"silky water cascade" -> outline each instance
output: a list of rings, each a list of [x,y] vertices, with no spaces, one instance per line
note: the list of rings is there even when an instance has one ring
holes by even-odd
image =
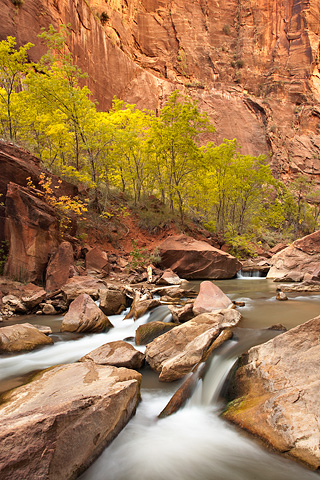
[[[276,301],[274,284],[264,278],[248,278],[214,282],[233,300],[243,301],[245,305],[241,310],[243,318],[239,327],[235,328],[233,338],[227,341],[210,357],[206,375],[199,381],[193,394],[179,411],[161,420],[158,416],[182,382],[159,383],[156,373],[144,367],[140,402],[136,414],[118,436],[100,456],[81,476],[81,480],[283,480],[319,480],[319,475],[290,460],[270,451],[263,445],[220,418],[225,402],[224,394],[230,371],[240,355],[252,346],[269,340],[280,332],[266,329],[271,325],[280,322],[289,329],[318,315],[320,295],[296,295],[284,303]],[[114,327],[106,333],[83,335],[58,334],[62,317],[52,317],[50,325],[53,331],[54,345],[28,353],[0,357],[0,386],[2,392],[26,382],[34,372],[57,364],[74,362],[90,351],[107,342],[124,339],[134,344],[135,328],[149,320],[150,314],[146,314],[137,321],[129,320],[123,321],[125,314],[109,317]],[[166,310],[162,307],[151,313],[153,321],[158,314],[163,321],[170,320]],[[27,317],[30,323],[39,323],[39,317]],[[145,347],[135,347],[143,351]],[[22,317],[21,322],[27,321]]]

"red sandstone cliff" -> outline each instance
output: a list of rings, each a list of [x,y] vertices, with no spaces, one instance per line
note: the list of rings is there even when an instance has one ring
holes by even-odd
[[[70,48],[77,62],[90,76],[89,86],[98,100],[101,108],[108,108],[114,95],[139,106],[156,109],[160,107],[169,92],[178,87],[199,100],[201,107],[209,112],[217,128],[216,141],[236,137],[242,146],[242,153],[271,153],[274,170],[285,179],[300,172],[313,174],[320,184],[320,109],[317,105],[320,95],[319,50],[320,26],[320,4],[317,0],[229,0],[225,2],[202,0],[107,0],[29,0],[16,7],[11,0],[0,0],[1,13],[0,40],[10,34],[16,36],[19,44],[31,41],[37,45],[30,54],[36,61],[44,50],[36,36],[48,24],[71,23]]]

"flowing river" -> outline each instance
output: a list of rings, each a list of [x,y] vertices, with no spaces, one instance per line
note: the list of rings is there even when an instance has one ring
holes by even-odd
[[[269,326],[280,323],[289,329],[319,314],[320,295],[301,295],[288,294],[290,300],[281,302],[275,300],[276,284],[265,279],[246,278],[215,282],[232,300],[245,301],[245,306],[240,308],[243,318],[232,340],[227,341],[212,358],[208,371],[185,407],[173,415],[161,420],[156,418],[182,382],[175,382],[168,384],[158,382],[157,377],[151,370],[144,369],[141,393],[142,399],[135,416],[113,442],[80,478],[84,480],[313,480],[319,480],[319,475],[290,460],[271,452],[248,436],[218,417],[224,405],[223,391],[227,376],[239,355],[253,345],[265,342],[280,332],[265,329]],[[86,353],[107,342],[123,339],[133,342],[134,332],[137,327],[150,319],[148,314],[136,322],[129,320],[123,321],[123,315],[109,317],[115,328],[106,333],[82,336],[58,333],[62,317],[35,317],[21,318],[21,322],[50,324],[53,331],[54,345],[30,353],[13,356],[2,356],[0,360],[0,392],[25,382],[31,373],[55,364],[74,362]],[[151,314],[152,321],[157,316],[165,317],[166,313],[164,307]]]

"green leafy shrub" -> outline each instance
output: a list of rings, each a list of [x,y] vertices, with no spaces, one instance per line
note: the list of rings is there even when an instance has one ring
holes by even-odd
[[[150,264],[157,264],[162,260],[159,254],[159,250],[156,248],[154,252],[150,252],[145,248],[139,248],[136,241],[132,239],[132,245],[133,249],[130,253],[130,257],[131,259],[127,267],[129,271],[141,268],[146,267]]]

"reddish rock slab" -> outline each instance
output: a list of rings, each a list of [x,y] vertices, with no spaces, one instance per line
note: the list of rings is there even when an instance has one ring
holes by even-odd
[[[100,332],[112,327],[111,323],[104,313],[99,308],[89,295],[85,294],[81,294],[70,304],[69,309],[63,319],[61,327],[61,332],[77,332],[79,333],[84,332],[88,333],[89,332],[95,333]]]
[[[138,372],[124,368],[97,365],[91,362],[62,365],[48,369],[35,376],[31,382],[3,395],[0,410],[1,419],[0,432],[0,476],[2,480],[42,479],[53,480],[73,480],[79,476],[123,428],[134,413],[139,400],[139,395],[141,376]]]
[[[87,252],[86,257],[86,270],[89,271],[99,272],[103,273],[107,275],[109,273],[110,269],[107,253],[99,248],[100,247],[95,247],[93,248]]]
[[[63,241],[58,247],[54,255],[50,259],[47,269],[46,274],[46,290],[49,292],[53,292],[60,289],[67,281],[71,275],[70,276],[71,268],[74,263],[74,259],[73,248],[70,242]]]
[[[159,253],[161,257],[161,265],[171,269],[181,277],[189,279],[222,279],[233,278],[241,268],[241,263],[234,257],[227,253],[215,248],[203,241],[199,241],[185,235],[169,236],[159,247]]]
[[[53,343],[52,339],[40,331],[29,323],[23,324],[18,324],[10,326],[0,327],[0,353],[10,353],[17,352],[30,351],[34,349],[44,345],[48,345]]]
[[[117,367],[124,367],[134,369],[140,369],[144,363],[145,355],[141,352],[137,350],[130,344],[124,341],[114,341],[103,345],[92,351],[84,356],[79,360],[80,362],[91,361],[97,364],[104,365],[109,365]]]
[[[200,283],[200,290],[198,295],[194,302],[193,309],[194,314],[197,315],[204,313],[211,313],[217,310],[229,308],[233,305],[231,300],[223,293],[221,289],[210,281],[205,281]]]
[[[234,400],[229,406],[224,416],[241,427],[264,440],[279,451],[284,452],[316,469],[320,467],[320,431],[319,422],[320,400],[319,396],[320,382],[320,316],[311,320],[278,336],[264,344],[252,348],[242,358],[240,367],[236,373],[232,393]]]
[[[126,296],[123,291],[119,290],[111,289],[106,288],[100,292],[100,307],[103,312],[107,315],[117,315],[121,313],[126,307]]]
[[[63,285],[61,289],[67,302],[69,303],[83,293],[86,293],[95,299],[98,299],[102,292],[107,289],[106,284],[101,280],[95,278],[91,276],[74,276],[76,277],[69,278],[67,282]]]

